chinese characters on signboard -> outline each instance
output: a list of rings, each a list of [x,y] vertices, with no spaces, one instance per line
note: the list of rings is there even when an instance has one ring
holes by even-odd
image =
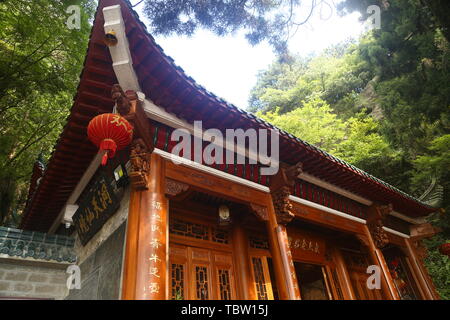
[[[118,208],[120,204],[110,185],[104,176],[100,176],[88,191],[83,194],[83,197],[79,203],[79,207],[73,217],[74,224],[82,244],[84,245],[98,232],[109,217],[113,215]]]
[[[319,237],[305,232],[298,232],[288,228],[288,235],[289,247],[291,251],[294,258],[305,259],[320,262],[325,260],[325,241]]]

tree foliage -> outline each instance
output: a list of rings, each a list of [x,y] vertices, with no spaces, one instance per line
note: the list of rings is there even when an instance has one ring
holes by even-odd
[[[23,0],[9,0],[0,2],[0,177],[0,224],[11,212],[12,208],[21,209],[25,199],[31,170],[34,162],[40,152],[48,157],[59,134],[72,102],[85,54],[90,27],[89,20],[93,12],[91,1]],[[81,30],[70,29],[65,25],[70,14],[66,13],[67,7],[72,4],[81,6]]]
[[[277,61],[259,75],[257,83],[250,95],[249,108],[274,124],[302,138],[423,200],[450,212],[449,196],[450,122],[450,49],[445,25],[448,21],[442,21],[442,12],[447,12],[449,3],[437,1],[432,3],[416,0],[379,1],[359,0],[346,0],[339,6],[342,14],[358,10],[366,19],[368,6],[374,4],[381,7],[381,29],[375,29],[365,34],[357,41],[351,41],[332,47],[313,57],[297,57],[286,63]],[[450,239],[450,221],[448,214],[436,213],[429,220],[443,230],[440,234],[426,242],[430,253],[426,261],[439,292],[443,298],[449,299],[450,261],[438,252],[438,245]],[[437,14],[439,5],[442,11]]]
[[[266,40],[278,53],[286,53],[288,40],[296,31],[298,27],[306,23],[316,9],[322,7],[332,8],[334,5],[332,0],[219,0],[209,1],[187,0],[145,0],[144,12],[149,19],[153,33],[167,35],[171,34],[186,35],[190,36],[199,28],[208,29],[220,36],[231,34],[239,30],[244,30],[247,39],[252,46]]]

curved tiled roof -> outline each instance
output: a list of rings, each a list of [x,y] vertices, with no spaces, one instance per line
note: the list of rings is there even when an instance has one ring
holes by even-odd
[[[74,238],[58,235],[49,235],[44,233],[25,231],[12,228],[0,227],[0,254],[4,254],[10,257],[17,258],[30,258],[47,261],[65,263],[74,263],[77,259],[73,249],[74,245]]]

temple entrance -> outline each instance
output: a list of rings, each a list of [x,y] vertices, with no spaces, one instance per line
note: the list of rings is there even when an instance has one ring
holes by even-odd
[[[238,298],[232,248],[232,226],[228,224],[219,224],[218,206],[226,204],[233,212],[236,208],[234,204],[225,200],[203,193],[194,191],[185,193],[182,197],[171,200],[170,207],[169,230],[169,299],[176,300],[230,300]]]
[[[186,246],[175,244],[171,244],[170,249],[170,292],[172,300],[227,300],[236,299],[236,292],[232,259],[232,255],[229,253],[206,249]]]
[[[324,266],[307,263],[298,262],[294,262],[295,269],[301,296],[303,300],[332,300],[332,294],[330,290],[329,285],[327,282],[326,271]]]

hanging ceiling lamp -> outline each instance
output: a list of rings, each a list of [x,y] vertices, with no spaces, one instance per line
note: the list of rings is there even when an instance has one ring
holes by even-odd
[[[106,165],[108,157],[113,158],[115,154],[116,150],[120,150],[127,146],[131,142],[133,135],[133,128],[129,122],[118,114],[106,113],[97,116],[90,121],[87,130],[89,140],[102,150],[107,151],[102,158],[102,165]]]

